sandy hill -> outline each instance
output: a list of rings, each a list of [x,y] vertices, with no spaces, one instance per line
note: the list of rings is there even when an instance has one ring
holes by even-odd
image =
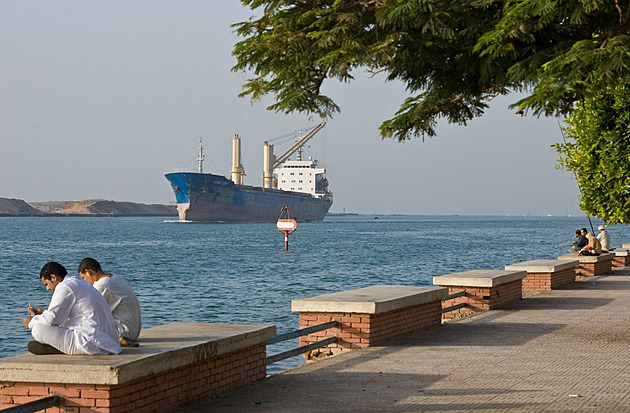
[[[128,202],[121,202],[102,200],[66,201],[34,202],[30,204],[22,200],[4,198],[0,198],[0,216],[54,216],[63,215],[86,216],[177,216],[176,208],[172,206],[157,204],[144,204]]]
[[[41,211],[33,207],[24,201],[18,199],[0,198],[0,216],[41,216],[45,214]]]
[[[119,216],[164,216],[177,215],[176,207],[156,204],[143,204],[128,202],[120,202],[104,200],[86,200],[82,201],[66,201],[62,208],[51,212],[55,214],[74,215],[96,215]]]

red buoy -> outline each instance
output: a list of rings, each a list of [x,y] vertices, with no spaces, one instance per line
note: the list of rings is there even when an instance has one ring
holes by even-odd
[[[285,238],[285,251],[289,250],[288,249],[288,241],[289,233],[293,231],[297,228],[297,220],[289,218],[289,209],[287,204],[282,208],[280,216],[277,222],[277,228],[279,231],[284,232]]]

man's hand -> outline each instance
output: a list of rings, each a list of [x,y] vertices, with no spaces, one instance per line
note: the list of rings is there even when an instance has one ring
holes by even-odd
[[[43,313],[44,311],[44,309],[40,307],[31,307],[31,311],[33,315],[39,315]]]
[[[34,317],[30,316],[29,317],[25,317],[23,320],[23,324],[25,328],[28,328],[28,325],[31,320]]]

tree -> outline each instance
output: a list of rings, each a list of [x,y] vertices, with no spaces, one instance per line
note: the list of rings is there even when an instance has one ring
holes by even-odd
[[[492,97],[525,90],[529,95],[511,105],[518,113],[531,112],[536,115],[563,115],[571,112],[576,102],[593,97],[596,91],[615,86],[619,79],[627,76],[630,68],[629,0],[301,0],[241,0],[244,5],[262,12],[262,16],[235,24],[236,32],[245,39],[235,45],[233,53],[237,60],[234,70],[250,70],[255,75],[245,83],[241,96],[250,96],[254,101],[270,93],[276,100],[268,109],[286,113],[299,112],[331,117],[340,110],[333,100],[322,93],[322,86],[328,78],[348,82],[353,79],[352,72],[360,68],[372,73],[385,73],[388,80],[402,80],[410,95],[401,105],[395,116],[380,125],[381,135],[401,141],[416,136],[434,136],[438,118],[461,124],[482,115]]]
[[[593,96],[580,103],[566,121],[565,135],[568,140],[563,144],[557,144],[556,148],[560,154],[559,165],[573,173],[581,191],[580,208],[586,213],[603,219],[607,224],[630,223],[630,82],[621,82],[616,88],[599,91]]]

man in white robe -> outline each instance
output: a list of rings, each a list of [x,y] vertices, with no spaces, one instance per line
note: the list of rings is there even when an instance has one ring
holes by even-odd
[[[141,311],[138,299],[131,285],[126,279],[119,275],[105,273],[102,269],[99,262],[93,258],[85,257],[79,265],[78,272],[83,279],[94,286],[103,296],[108,304],[113,315],[120,340],[121,345],[126,346],[133,346],[137,345],[136,341],[141,331]]]
[[[606,251],[610,250],[610,237],[608,233],[603,225],[599,225],[598,228],[599,233],[597,237],[600,241],[602,248],[602,250],[606,250]]]
[[[53,293],[48,309],[44,310],[38,307],[32,308],[33,316],[26,317],[23,321],[25,326],[30,329],[33,337],[36,341],[30,341],[27,345],[28,350],[35,354],[53,354],[60,353],[77,355],[81,354],[98,355],[119,354],[121,350],[113,317],[108,305],[100,294],[88,283],[77,276],[68,276],[65,267],[55,262],[49,262],[41,269],[40,278],[45,287]]]

